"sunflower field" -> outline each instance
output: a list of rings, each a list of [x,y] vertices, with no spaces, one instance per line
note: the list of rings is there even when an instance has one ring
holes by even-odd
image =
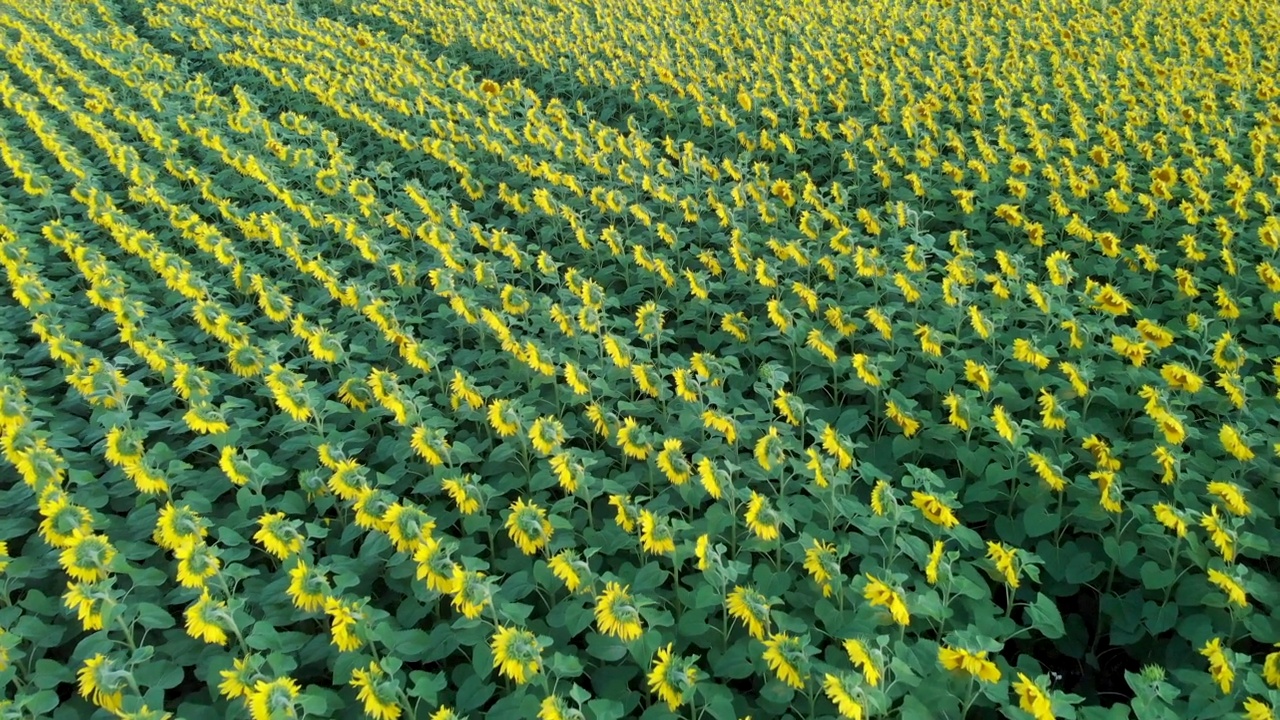
[[[0,720],[428,719],[661,720],[1275,718],[1280,709],[1280,38],[1280,3],[1213,0],[687,0],[2,0],[0,29]]]

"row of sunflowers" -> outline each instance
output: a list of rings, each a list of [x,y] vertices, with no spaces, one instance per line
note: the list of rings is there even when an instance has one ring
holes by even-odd
[[[1011,717],[1272,717],[1280,696],[1275,548],[1280,296],[1275,60],[1251,38],[1276,22],[1261,9],[1202,3],[897,3],[802,9],[706,0],[683,12],[655,2],[458,3],[446,0],[304,3],[87,0],[70,7],[40,1],[0,9],[0,158],[8,171],[0,230],[7,294],[0,302],[0,440],[16,478],[4,502],[32,510],[1,521],[0,717],[214,718],[399,717],[970,717],[1000,711]]]

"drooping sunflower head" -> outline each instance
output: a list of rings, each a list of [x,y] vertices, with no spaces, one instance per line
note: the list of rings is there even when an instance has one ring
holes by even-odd
[[[546,510],[521,498],[511,505],[511,511],[506,520],[506,526],[509,536],[526,555],[532,555],[549,543],[553,533],[553,528],[547,517]]]
[[[628,642],[638,639],[644,631],[639,606],[627,587],[614,582],[609,582],[602,595],[596,598],[595,614],[598,628],[603,634],[613,636]]]

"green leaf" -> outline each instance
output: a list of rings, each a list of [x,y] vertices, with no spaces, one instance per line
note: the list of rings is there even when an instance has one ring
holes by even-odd
[[[619,702],[613,700],[601,699],[593,699],[587,703],[587,708],[589,709],[594,720],[618,720],[626,715],[625,707]]]
[[[1058,529],[1060,522],[1059,514],[1049,512],[1047,504],[1043,502],[1035,502],[1022,511],[1023,524],[1027,537],[1034,538],[1050,534]]]
[[[48,659],[40,659],[35,664],[35,671],[30,678],[35,687],[42,689],[53,689],[62,683],[71,682],[75,677],[73,671],[64,664]]]
[[[795,689],[788,685],[772,677],[759,692],[759,696],[761,699],[780,706],[787,706],[795,699],[796,695]]]
[[[1147,601],[1143,608],[1143,621],[1146,628],[1153,636],[1158,635],[1171,629],[1176,625],[1179,613],[1178,605],[1173,602],[1158,604],[1153,601]]]
[[[149,603],[138,603],[135,607],[137,614],[137,620],[140,624],[149,629],[166,629],[174,626],[176,622],[171,614],[159,606]]]
[[[572,678],[580,676],[584,672],[584,667],[580,659],[575,655],[567,655],[558,652],[553,654],[551,659],[548,664],[548,668],[552,673],[561,678]]]
[[[60,700],[57,692],[50,689],[43,689],[38,692],[26,697],[22,707],[30,711],[37,717],[45,716],[59,706]]]
[[[711,662],[714,677],[721,679],[737,679],[749,677],[754,673],[754,669],[751,658],[747,653],[746,643],[741,641],[736,643],[719,656],[712,655]]]
[[[1064,570],[1064,576],[1067,582],[1075,584],[1084,584],[1094,579],[1105,570],[1107,566],[1100,562],[1095,562],[1090,555],[1079,549],[1077,554],[1071,556]]]
[[[409,676],[412,684],[408,691],[410,697],[424,702],[429,706],[435,705],[440,693],[448,684],[446,676],[442,673],[430,673],[422,671],[412,671]]]
[[[1051,639],[1061,638],[1066,634],[1061,613],[1052,599],[1043,593],[1037,593],[1037,598],[1033,603],[1027,606],[1028,615],[1033,627],[1045,637]]]
[[[1176,578],[1175,570],[1163,566],[1152,561],[1147,561],[1141,567],[1140,574],[1144,589],[1150,590],[1162,590],[1173,584]]]
[[[595,633],[587,635],[587,653],[593,657],[606,662],[615,662],[622,659],[626,654],[626,647],[621,641]]]

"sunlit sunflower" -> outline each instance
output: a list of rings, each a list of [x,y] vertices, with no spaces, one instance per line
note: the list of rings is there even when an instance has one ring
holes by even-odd
[[[693,691],[699,674],[692,660],[672,653],[672,643],[664,647],[659,648],[648,676],[648,685],[651,692],[658,695],[668,706],[673,713]]]
[[[616,637],[627,642],[637,640],[643,632],[643,628],[637,603],[629,591],[629,587],[610,581],[606,586],[603,594],[596,598],[595,615],[598,629],[602,634]]]
[[[546,510],[521,498],[511,505],[511,511],[507,517],[505,524],[509,536],[526,555],[533,555],[549,543],[554,531],[551,523],[548,518]]]
[[[765,647],[763,658],[779,680],[794,689],[804,689],[809,658],[807,643],[804,638],[782,633],[772,634],[764,643]]]
[[[731,617],[742,623],[747,628],[749,635],[759,640],[763,640],[770,623],[770,606],[768,600],[764,595],[753,588],[738,586],[725,598],[726,608]]]

